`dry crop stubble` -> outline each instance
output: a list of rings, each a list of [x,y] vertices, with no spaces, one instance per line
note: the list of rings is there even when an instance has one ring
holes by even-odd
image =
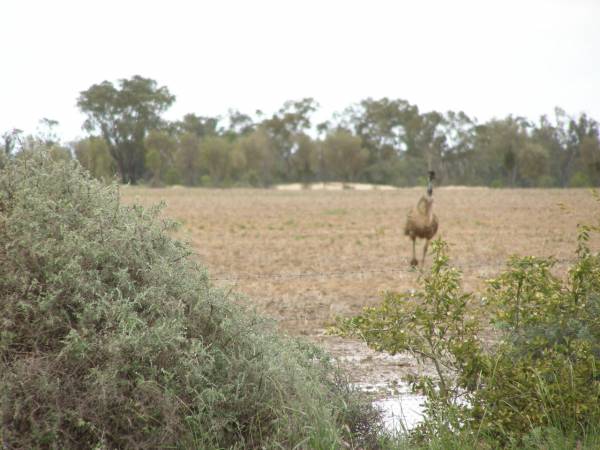
[[[382,290],[405,291],[417,287],[418,272],[410,271],[411,242],[402,234],[406,214],[423,192],[423,188],[410,188],[391,191],[286,191],[251,189],[230,189],[166,188],[162,189],[123,187],[120,192],[125,203],[154,204],[162,200],[166,202],[165,214],[183,223],[178,235],[192,244],[199,260],[209,269],[215,282],[246,294],[252,304],[279,323],[281,329],[292,334],[308,336],[336,349],[336,339],[322,337],[322,330],[335,316],[357,314],[363,307],[380,301]],[[483,288],[485,280],[499,273],[510,254],[552,256],[562,261],[572,259],[576,246],[576,225],[597,221],[598,205],[588,190],[453,188],[436,188],[434,209],[440,220],[439,235],[449,243],[452,263],[463,270],[463,288],[476,291]],[[591,247],[598,250],[600,241],[594,236]],[[566,269],[565,262],[557,264],[557,271]]]

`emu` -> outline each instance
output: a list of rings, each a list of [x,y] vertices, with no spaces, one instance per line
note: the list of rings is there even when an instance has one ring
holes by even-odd
[[[411,266],[416,267],[418,263],[415,252],[416,238],[425,239],[421,264],[423,267],[429,242],[436,233],[438,229],[438,218],[433,212],[433,187],[432,183],[435,177],[435,171],[429,171],[429,175],[427,192],[427,196],[423,195],[418,202],[417,206],[409,211],[406,222],[404,231],[405,235],[409,236],[412,241],[412,255]]]

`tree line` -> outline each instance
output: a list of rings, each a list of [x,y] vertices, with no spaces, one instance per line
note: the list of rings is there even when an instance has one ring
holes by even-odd
[[[287,102],[276,112],[268,116],[260,111],[250,114],[232,110],[224,117],[205,117],[191,113],[176,121],[167,121],[161,116],[176,100],[167,88],[148,78],[136,76],[115,83],[104,81],[80,93],[77,104],[86,117],[83,127],[90,136],[68,144],[60,143],[53,131],[58,122],[47,119],[42,120],[42,131],[25,138],[19,130],[11,130],[3,134],[1,142],[6,153],[16,153],[41,142],[52,147],[57,157],[75,158],[96,177],[110,179],[118,176],[122,183],[145,183],[153,186],[174,185],[223,187],[238,186],[266,187],[277,183],[342,181],[410,186],[422,183],[429,169],[435,170],[441,184],[480,185],[499,187],[576,187],[600,185],[600,136],[598,122],[584,113],[570,115],[560,108],[536,121],[511,115],[481,123],[461,111],[423,112],[414,104],[402,99],[366,99],[347,108],[324,123],[314,123],[313,116],[320,106],[312,97]]]

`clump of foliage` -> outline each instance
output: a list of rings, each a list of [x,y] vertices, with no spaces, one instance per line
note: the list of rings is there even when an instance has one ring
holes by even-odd
[[[492,316],[494,324],[503,331],[502,338],[488,358],[486,369],[481,373],[481,387],[473,392],[471,414],[474,421],[489,433],[500,438],[513,435],[520,436],[540,427],[554,427],[566,433],[580,434],[600,424],[600,256],[591,253],[587,245],[590,227],[583,227],[580,231],[577,258],[564,282],[552,274],[551,269],[554,263],[551,259],[528,257],[511,259],[505,272],[490,282],[490,300],[495,310]]]
[[[426,420],[420,425],[421,433],[436,431],[440,423],[450,426],[458,426],[465,406],[465,391],[473,386],[473,382],[485,362],[482,345],[477,336],[480,329],[477,321],[468,312],[473,296],[462,292],[460,288],[460,273],[449,266],[445,242],[437,240],[433,242],[433,260],[431,272],[422,279],[422,290],[405,293],[387,292],[381,305],[364,309],[363,315],[340,321],[334,331],[342,335],[360,336],[372,349],[393,354],[408,352],[421,362],[432,364],[435,375],[410,376],[408,380],[415,390],[423,391],[426,395]]]
[[[544,442],[546,433],[562,435],[567,439],[583,439],[588,432],[596,433],[600,417],[600,256],[591,252],[588,244],[590,232],[599,230],[594,227],[581,227],[576,259],[564,280],[552,274],[552,258],[512,257],[504,273],[490,281],[484,303],[474,306],[475,296],[461,291],[459,272],[449,266],[445,243],[439,240],[434,243],[434,256],[431,271],[423,277],[421,289],[413,293],[387,293],[381,305],[367,309],[360,316],[340,321],[336,330],[338,334],[360,336],[374,349],[391,353],[406,352],[433,365],[435,374],[410,379],[412,386],[426,393],[426,418],[413,434],[422,439],[437,439],[460,432],[476,441],[483,440],[502,445],[524,445],[528,442]],[[496,329],[499,336],[485,343],[479,337],[486,322],[471,316],[473,311],[480,308],[489,319],[489,329]],[[553,437],[550,442],[561,441]]]
[[[138,206],[121,206],[116,186],[105,186],[94,180],[75,163],[53,161],[45,151],[35,151],[0,160],[0,437],[5,448],[288,448],[297,447],[332,448],[344,445],[373,446],[377,435],[377,413],[343,382],[327,356],[313,347],[277,334],[271,325],[223,291],[212,286],[205,270],[190,259],[190,248],[167,235],[175,224],[160,217],[160,208],[145,209]]]

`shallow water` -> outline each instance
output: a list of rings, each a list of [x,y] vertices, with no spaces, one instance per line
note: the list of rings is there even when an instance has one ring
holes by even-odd
[[[328,337],[321,341],[344,367],[350,375],[353,386],[372,395],[376,399],[373,403],[376,407],[382,410],[384,424],[387,430],[393,433],[401,433],[412,429],[423,420],[425,396],[412,393],[408,384],[402,380],[403,376],[427,373],[431,372],[431,368],[418,364],[414,358],[406,354],[389,355],[383,352],[376,352],[370,349],[362,342],[332,337]]]
[[[420,423],[423,419],[424,408],[423,407],[424,397],[419,395],[409,394],[401,394],[397,396],[375,401],[373,404],[383,411],[383,422],[386,429],[393,433],[401,433],[412,429]]]
[[[387,430],[393,433],[401,433],[412,429],[423,420],[425,396],[413,394],[407,384],[403,382],[396,382],[392,390],[387,383],[378,383],[374,384],[364,383],[356,383],[355,386],[362,391],[375,393],[388,392],[387,396],[374,401],[373,404],[382,411],[384,425]]]

